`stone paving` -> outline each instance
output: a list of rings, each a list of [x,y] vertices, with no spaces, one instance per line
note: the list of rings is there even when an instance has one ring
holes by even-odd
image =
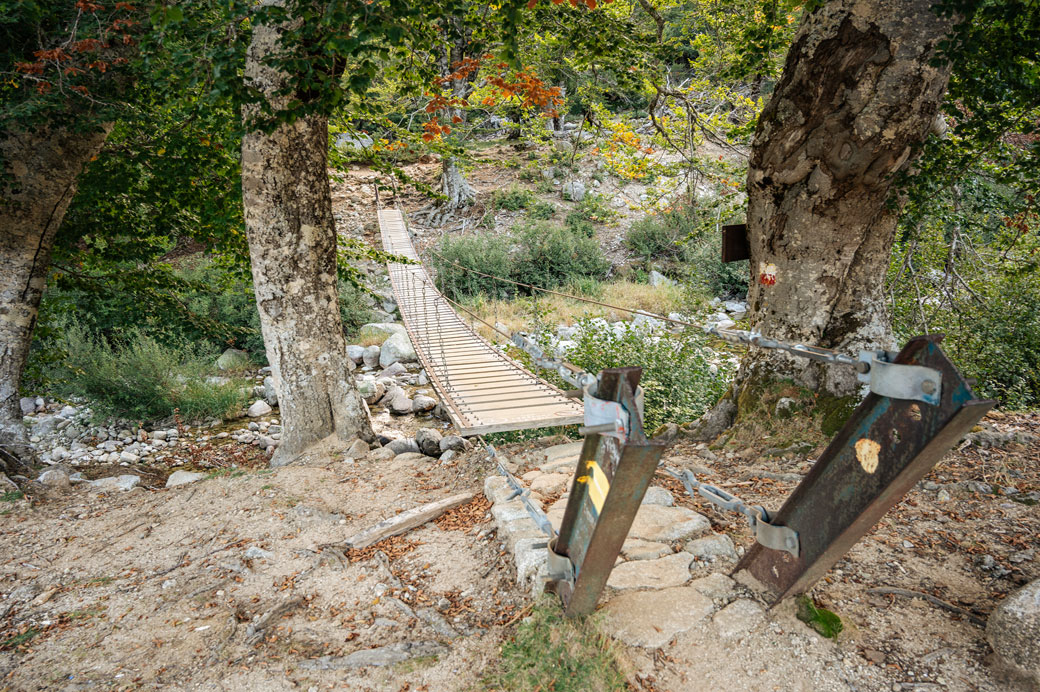
[[[766,619],[766,611],[749,590],[726,575],[739,559],[730,537],[712,531],[708,518],[687,508],[675,506],[672,494],[664,488],[653,486],[647,492],[601,598],[602,623],[607,633],[626,644],[651,650],[661,648],[678,635],[693,628],[711,626],[719,639],[737,638]],[[519,499],[506,499],[513,493],[503,477],[493,474],[485,480],[485,490],[503,547],[513,555],[519,584],[535,595],[542,592],[546,576],[545,538]],[[528,453],[510,461],[519,479],[530,489],[530,499],[541,504],[555,528],[559,528],[568,498],[568,486],[583,443],[575,442]]]

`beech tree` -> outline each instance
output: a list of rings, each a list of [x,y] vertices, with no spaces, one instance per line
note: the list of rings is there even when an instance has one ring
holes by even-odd
[[[21,376],[27,360],[55,237],[75,192],[79,173],[98,154],[110,130],[115,113],[109,101],[127,88],[126,55],[136,40],[133,8],[124,2],[107,11],[99,5],[83,0],[40,7],[30,2],[6,11],[0,30],[0,70],[6,75],[0,87],[0,261],[0,465],[10,471],[31,456],[19,406]]]
[[[747,183],[751,278],[749,298],[751,325],[770,337],[833,348],[844,352],[893,347],[883,288],[901,203],[891,192],[897,174],[906,170],[935,121],[951,72],[948,63],[937,59],[940,44],[953,28],[953,18],[935,13],[930,0],[832,0],[807,13],[788,52],[782,76],[760,117],[753,142]],[[776,352],[751,349],[741,365],[734,394],[753,393],[765,382],[784,378],[837,397],[855,395],[860,389],[852,369],[819,366]]]
[[[354,384],[338,307],[337,278],[337,240],[327,168],[328,150],[328,117],[317,112],[276,125],[273,130],[251,129],[242,140],[242,183],[244,212],[256,297],[268,360],[278,389],[283,440],[271,462],[274,466],[289,463],[312,445],[331,437],[343,443],[355,436],[371,441],[373,436],[367,408]],[[254,30],[246,61],[245,78],[248,85],[263,94],[274,111],[282,111],[297,94],[287,87],[290,75],[264,60],[272,56],[285,57],[286,46],[280,40],[286,30],[286,24],[259,23]],[[257,107],[246,109],[246,118],[256,118]]]

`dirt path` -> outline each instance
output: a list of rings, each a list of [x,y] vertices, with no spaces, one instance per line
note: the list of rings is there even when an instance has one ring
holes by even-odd
[[[328,547],[398,511],[478,485],[477,478],[459,471],[466,466],[419,468],[404,460],[347,465],[331,460],[321,466],[289,467],[271,471],[238,471],[169,490],[98,494],[81,486],[63,496],[31,505],[23,499],[1,518],[2,578],[5,652],[0,653],[0,669],[6,689],[293,689],[344,685],[349,689],[458,689],[472,683],[495,653],[503,628],[522,602],[496,546],[480,533],[485,513],[482,500],[450,515],[448,523],[430,524],[384,546],[385,558],[368,551],[342,553]],[[342,656],[387,645],[380,653],[392,660],[404,651],[409,664],[355,669]]]

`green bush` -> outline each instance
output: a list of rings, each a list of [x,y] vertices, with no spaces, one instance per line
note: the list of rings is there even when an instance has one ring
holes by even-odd
[[[534,201],[534,194],[528,190],[517,185],[512,185],[504,189],[496,190],[493,194],[493,203],[496,208],[512,211],[517,211],[528,208]]]
[[[589,372],[596,373],[605,368],[636,366],[644,368],[641,383],[645,399],[644,427],[648,432],[667,422],[680,424],[697,419],[724,394],[731,374],[723,365],[713,374],[709,360],[712,352],[707,346],[705,337],[698,332],[688,330],[679,334],[666,334],[651,337],[645,331],[627,324],[623,332],[617,333],[611,329],[597,327],[596,321],[584,320],[574,340],[575,344],[565,355],[566,359]]]
[[[81,325],[67,324],[62,328],[61,346],[67,358],[55,365],[49,379],[59,394],[83,397],[91,402],[97,414],[146,421],[170,416],[178,408],[187,420],[221,417],[245,404],[244,383],[223,379],[208,381],[202,378],[212,371],[217,352],[205,347],[187,343],[177,346],[164,344],[140,331],[131,331],[122,340],[111,342],[94,335]]]
[[[595,225],[579,210],[573,210],[567,214],[565,221],[565,225],[577,234],[586,237],[593,237],[595,234]]]
[[[668,216],[656,215],[646,217],[633,223],[626,235],[624,242],[625,246],[636,255],[647,260],[667,258],[676,259],[683,255],[683,247],[678,243],[686,237],[682,228],[677,225],[670,223]]]
[[[536,220],[547,220],[553,217],[556,212],[556,208],[552,203],[540,200],[533,203],[528,210],[528,218]]]
[[[974,390],[980,396],[997,399],[1002,407],[1010,409],[1025,409],[1040,405],[1040,288],[1035,274],[997,274],[974,284],[974,299],[966,296],[956,309],[938,305],[925,305],[930,332],[946,334],[941,346],[966,376],[977,380]],[[904,341],[923,331],[918,322],[919,313],[914,292],[898,293],[893,312],[893,324],[899,338]]]
[[[579,235],[569,228],[554,225],[544,222],[537,222],[516,229],[519,246],[513,265],[512,278],[517,281],[545,288],[557,287],[582,277],[598,278],[604,276],[609,266],[597,242],[593,239]]]
[[[481,294],[493,297],[504,297],[514,294],[512,285],[499,281],[479,276],[462,268],[471,269],[497,276],[508,277],[512,272],[511,244],[504,238],[488,234],[456,236],[445,235],[436,253],[431,256],[431,263],[435,271],[437,288],[448,297],[454,300]]]

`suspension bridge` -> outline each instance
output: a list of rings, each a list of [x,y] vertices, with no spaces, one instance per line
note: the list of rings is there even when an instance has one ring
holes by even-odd
[[[388,269],[392,287],[405,325],[419,358],[453,422],[464,436],[506,431],[578,424],[584,421],[583,405],[527,370],[473,330],[435,287],[413,246],[402,213],[395,209],[380,209],[378,219],[383,246],[387,252],[412,260],[416,264],[388,263]]]
[[[749,506],[725,490],[699,482],[690,471],[659,467],[665,446],[647,439],[642,428],[641,368],[629,367],[587,373],[546,353],[527,334],[502,334],[527,353],[536,367],[553,371],[577,388],[581,402],[534,375],[468,326],[459,312],[478,317],[437,290],[411,241],[406,221],[398,209],[377,209],[384,250],[409,261],[388,263],[389,275],[402,317],[418,356],[455,426],[465,435],[583,423],[584,444],[575,469],[566,509],[558,533],[502,463],[498,467],[536,524],[547,534],[548,587],[561,596],[568,615],[583,615],[593,611],[652,477],[660,471],[680,481],[689,493],[746,517],[757,541],[736,567],[754,576],[777,600],[807,591],[995,404],[975,397],[969,385],[939,347],[941,335],[912,338],[899,352],[862,351],[856,357],[820,347],[771,339],[755,331],[721,330],[614,306],[610,307],[703,329],[716,337],[757,348],[772,349],[831,366],[854,368],[869,392],[779,511]],[[528,289],[598,303],[459,266],[467,271]]]

